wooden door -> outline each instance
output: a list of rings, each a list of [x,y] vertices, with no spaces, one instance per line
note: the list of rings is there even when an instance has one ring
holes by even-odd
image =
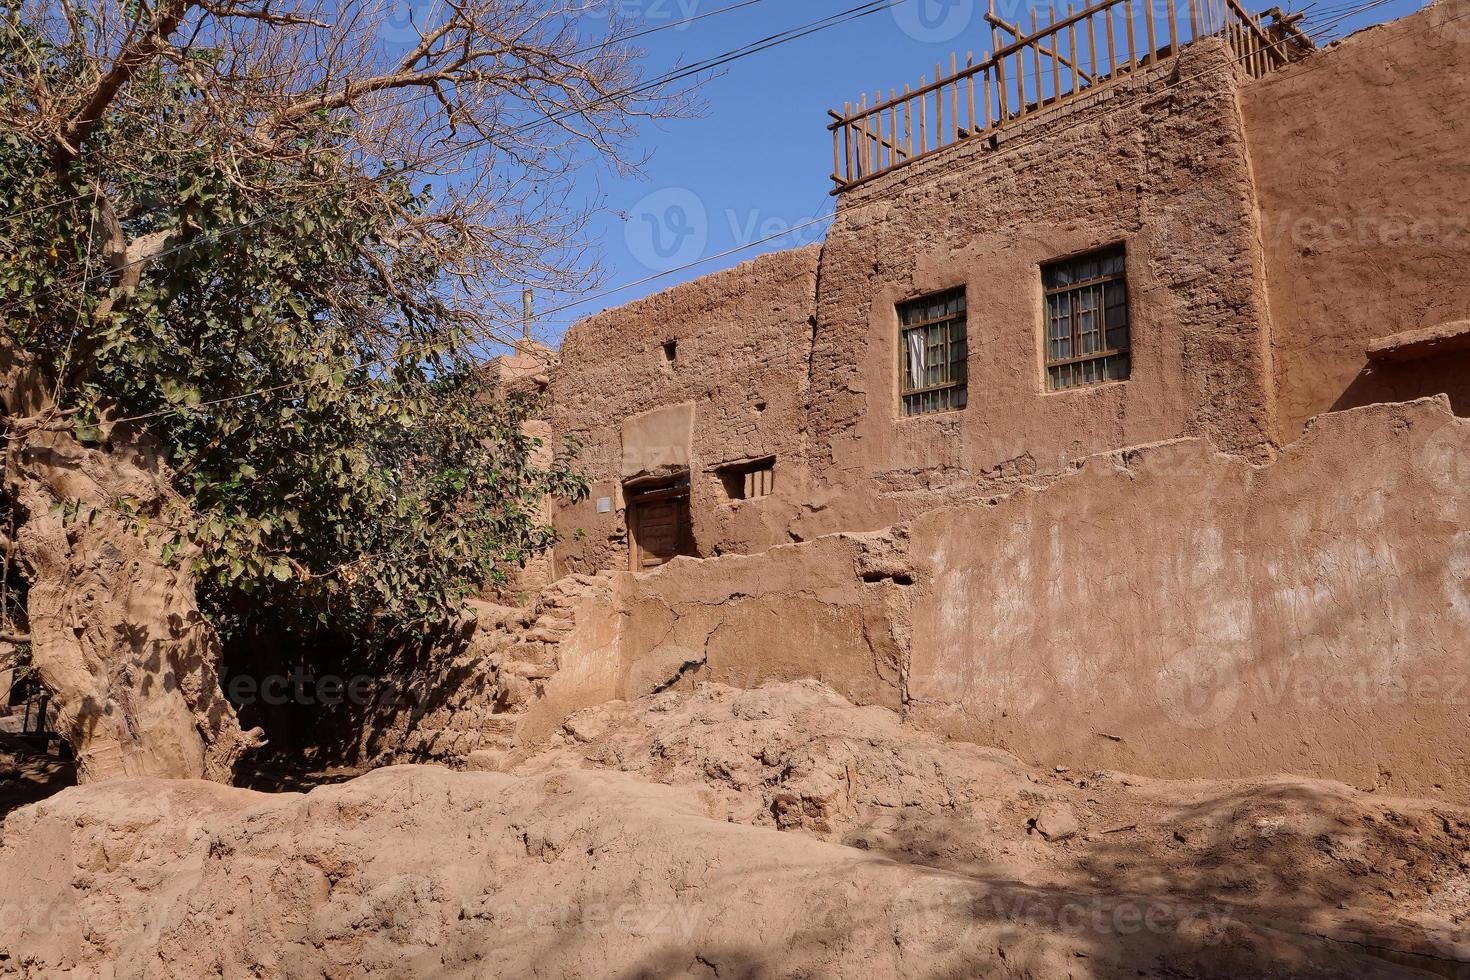
[[[691,535],[688,488],[684,487],[644,493],[629,499],[629,525],[631,533],[632,568],[635,572],[659,567],[679,555],[691,553]]]

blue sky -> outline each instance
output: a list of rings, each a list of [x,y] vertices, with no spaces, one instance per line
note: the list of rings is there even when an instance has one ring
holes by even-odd
[[[622,180],[591,167],[581,176],[584,192],[601,199],[608,212],[595,218],[590,234],[605,264],[607,286],[617,287],[778,234],[776,240],[596,298],[538,320],[536,336],[555,342],[575,318],[613,307],[762,253],[819,241],[826,222],[800,229],[796,226],[831,213],[831,145],[826,112],[875,89],[917,82],[922,73],[932,78],[935,62],[990,47],[990,32],[982,18],[985,0],[899,0],[897,6],[734,62],[700,89],[708,108],[702,117],[648,126],[640,146],[654,153],[642,180]],[[588,0],[608,4],[648,26],[681,24],[643,39],[648,77],[857,5],[858,0],[765,0],[747,8],[689,23],[687,19],[728,5],[732,0]],[[1338,16],[1368,0],[1279,0],[1284,10],[1308,10],[1307,29],[1331,38],[1420,9],[1420,0],[1389,0],[1342,20]],[[1029,19],[1029,0],[1002,0],[998,7]],[[590,39],[606,22],[595,7],[588,15]],[[1278,0],[1244,0],[1251,11],[1278,5]]]

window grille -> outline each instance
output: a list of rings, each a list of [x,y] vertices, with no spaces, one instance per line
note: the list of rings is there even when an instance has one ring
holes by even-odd
[[[898,310],[900,325],[899,363],[902,415],[909,416],[961,409],[967,402],[967,331],[965,290],[961,288],[899,304]]]
[[[1124,247],[1120,245],[1043,266],[1042,271],[1046,310],[1046,368],[1048,389],[1054,391],[1109,381],[1126,380],[1130,375],[1129,329]]]

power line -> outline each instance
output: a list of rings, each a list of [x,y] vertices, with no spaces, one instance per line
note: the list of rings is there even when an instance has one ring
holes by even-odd
[[[833,215],[823,215],[784,229],[781,233],[744,244],[714,255],[705,256],[671,269],[663,271],[545,310],[545,314],[552,314],[619,293],[632,288],[738,253],[830,219]],[[1204,69],[1192,75],[1182,77],[1162,87],[1142,93],[1130,100],[1107,103],[1106,113],[1129,107],[1222,69],[1218,66]],[[1020,148],[1055,137],[1057,132],[1080,125],[1088,121],[1080,119],[1051,128],[1026,139],[1008,141],[1005,145],[1009,148]],[[210,404],[219,404],[283,390],[290,387],[304,387],[299,381],[217,400]],[[174,408],[141,416],[116,420],[116,424],[144,420],[175,414],[185,409]],[[1371,0],[1343,16],[1350,16],[1389,1]],[[513,349],[518,349],[516,343],[487,331],[488,335]],[[1284,38],[1267,45],[1272,47],[1285,45],[1289,39]],[[1319,65],[1302,68],[1298,74],[1317,69]],[[375,362],[369,361],[363,364],[376,363],[387,366],[381,358]],[[1229,61],[1222,67],[1233,68],[1234,61]],[[987,159],[982,157],[977,163],[983,164]],[[886,193],[897,194],[898,188]],[[1417,33],[1427,32],[1431,27]]]
[[[597,43],[577,49],[562,57],[570,58],[605,49],[615,44],[620,44],[639,39],[668,30],[686,28],[694,23],[756,5],[767,0],[739,0],[728,5],[672,21],[668,23],[605,39]],[[60,207],[95,196],[90,194],[80,194],[73,197],[43,205],[9,216],[12,220]],[[161,213],[167,208],[158,208],[132,217]],[[25,81],[18,76],[3,76],[17,82]],[[4,24],[14,32],[15,28],[5,20]],[[400,105],[409,100],[399,101]]]
[[[555,313],[624,291],[630,288],[692,268],[696,266],[788,235],[834,217],[835,213],[790,226],[778,235],[745,244],[715,255],[702,257],[682,266],[656,273],[638,280],[605,290],[570,303],[550,308],[546,313]],[[1124,109],[1220,69],[1208,68],[1189,76],[1184,76],[1162,87],[1145,92],[1129,100],[1106,103],[1105,112]],[[1057,132],[1075,127],[1090,121],[1079,119],[1046,129],[1028,138],[1008,140],[1003,145],[1008,148],[1020,148],[1052,138]],[[1391,0],[1370,0],[1356,6],[1338,19],[1356,15]],[[898,192],[896,190],[871,195],[866,199],[880,198]],[[1290,38],[1284,38],[1267,45],[1273,47],[1284,46]],[[988,162],[988,157],[981,157],[968,166],[979,166]],[[1316,69],[1317,66],[1299,69],[1297,74]],[[1233,60],[1226,67],[1233,65]]]
[[[607,103],[657,89],[704,71],[712,70],[764,51],[897,5],[908,0],[869,0],[862,4],[760,39],[684,67],[674,69],[662,75],[554,114],[545,114],[510,129],[511,134],[523,133],[533,128],[587,113]],[[226,235],[239,233],[259,225],[284,212],[283,206],[244,223],[207,233],[187,242],[166,248],[151,256],[137,259],[109,271],[116,273],[143,263],[154,263],[167,256],[193,247],[203,241],[217,241]],[[496,137],[483,136],[421,159],[413,167],[389,168],[366,180],[376,183],[414,172],[427,166],[471,151],[492,142]],[[343,191],[329,191],[297,205],[305,207],[320,203]],[[84,290],[95,275],[88,271],[76,286]],[[742,0],[747,6],[759,0]],[[723,9],[738,9],[740,3]]]
[[[704,256],[685,264],[545,310],[545,314],[553,314],[651,282],[786,236],[829,219],[832,215],[824,215],[789,227],[777,234],[753,241],[713,255]],[[112,420],[113,424],[141,421],[198,410],[202,408],[274,393],[289,388],[305,388],[301,382],[290,382],[284,384],[214,400],[193,407],[175,408],[142,415]],[[1182,77],[1159,88],[1144,92],[1129,101],[1110,102],[1103,111],[1110,112],[1129,107],[1219,70],[1222,66],[1216,66]],[[1009,141],[1005,145],[1012,148],[1022,147],[1051,138],[1059,131],[1077,126],[1090,120],[1076,120],[1039,133],[1031,138]],[[1372,0],[1345,15],[1351,16],[1389,1]],[[517,343],[495,335],[493,331],[486,331],[486,335],[517,350]],[[377,365],[388,366],[384,357],[361,362],[359,366]],[[442,343],[421,344],[421,352],[427,353]],[[1298,74],[1320,69],[1321,64],[1300,69]],[[1468,13],[1446,19],[1446,23],[1470,17]],[[1267,45],[1272,47],[1286,44],[1289,39],[1284,38]],[[1438,25],[1432,25],[1416,33],[1425,33]],[[1235,64],[1232,60],[1222,67],[1231,68]],[[1391,36],[1383,44],[1396,40]],[[985,163],[987,158],[981,157],[979,163]],[[897,193],[897,188],[886,193]]]

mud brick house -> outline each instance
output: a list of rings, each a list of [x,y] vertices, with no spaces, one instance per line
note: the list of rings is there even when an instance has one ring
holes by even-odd
[[[1470,1],[1453,0],[1316,51],[1285,17],[1249,15],[1232,0],[1102,1],[1049,24],[1021,27],[992,16],[991,50],[910,86],[832,113],[837,214],[822,244],[759,258],[576,323],[544,370],[549,432],[577,436],[594,490],[587,502],[556,508],[555,584],[522,619],[562,631],[537,648],[508,718],[479,693],[427,717],[413,753],[459,756],[554,728],[574,708],[704,679],[749,686],[771,679],[820,678],[857,703],[892,705],[921,728],[1008,749],[1031,761],[1171,776],[1301,772],[1374,788],[1470,799],[1470,325]],[[521,628],[505,613],[505,644],[522,643]]]
[[[553,429],[578,436],[596,483],[591,501],[557,515],[567,540],[556,554],[560,570],[647,569],[675,557],[746,553],[835,531],[879,528],[950,502],[982,499],[1108,450],[1192,435],[1257,462],[1268,459],[1319,412],[1447,392],[1458,410],[1470,406],[1470,356],[1463,353],[1470,286],[1465,270],[1470,197],[1462,5],[1443,5],[1314,54],[1288,23],[1246,16],[1234,3],[1183,5],[1170,16],[1119,0],[1017,40],[996,27],[998,59],[947,75],[927,90],[835,114],[838,211],[824,244],[760,258],[578,323],[567,333],[551,385]]]

